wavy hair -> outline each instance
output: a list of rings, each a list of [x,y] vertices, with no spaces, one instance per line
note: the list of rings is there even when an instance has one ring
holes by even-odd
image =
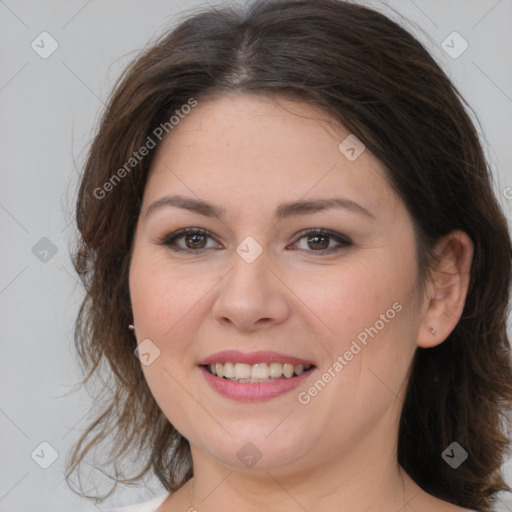
[[[510,347],[506,332],[512,249],[507,223],[492,190],[492,176],[465,100],[421,43],[397,23],[376,10],[340,0],[258,0],[245,7],[234,6],[196,11],[140,54],[118,80],[104,112],[88,154],[79,189],[75,218],[80,236],[72,260],[86,292],[76,320],[75,341],[86,384],[95,375],[107,375],[96,418],[81,435],[69,457],[67,477],[79,470],[87,455],[107,442],[114,482],[132,483],[153,472],[168,491],[175,491],[193,475],[188,441],[170,424],[154,400],[134,352],[136,340],[126,327],[132,320],[128,281],[133,236],[154,151],[135,162],[131,160],[152,134],[188,102],[235,91],[293,98],[318,106],[356,135],[385,166],[390,183],[407,208],[415,227],[420,275],[426,277],[433,266],[433,247],[439,238],[458,228],[468,234],[474,245],[469,291],[461,319],[445,341],[432,349],[416,348],[399,425],[398,462],[424,491],[454,504],[486,512],[491,510],[498,491],[509,490],[500,471],[509,449],[509,412],[512,402]],[[468,452],[468,459],[455,471],[442,459],[441,454],[455,440]],[[121,463],[131,452],[142,465],[136,475],[126,475]]]

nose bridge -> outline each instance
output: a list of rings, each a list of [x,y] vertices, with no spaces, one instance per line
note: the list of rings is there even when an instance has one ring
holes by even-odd
[[[214,305],[213,313],[216,319],[224,323],[232,323],[242,329],[252,329],[263,324],[267,325],[279,323],[285,320],[289,313],[289,307],[285,291],[268,267],[272,265],[268,253],[253,239],[246,239],[237,246],[233,258],[231,268],[223,282]]]
[[[236,249],[236,254],[233,256],[232,269],[230,273],[230,288],[236,293],[244,293],[245,288],[255,296],[259,294],[265,293],[265,288],[269,285],[268,280],[269,269],[268,271],[269,259],[268,254],[263,249],[259,250],[256,249],[246,242],[242,242]]]

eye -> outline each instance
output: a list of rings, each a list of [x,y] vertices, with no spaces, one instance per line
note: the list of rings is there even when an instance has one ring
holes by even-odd
[[[295,249],[300,253],[313,253],[324,254],[337,251],[352,245],[352,241],[344,235],[324,229],[313,229],[300,232],[296,236],[296,241],[291,245],[296,245],[304,239],[307,247]],[[200,228],[184,228],[168,235],[162,239],[159,243],[168,247],[175,252],[202,252],[208,249],[219,248],[218,245],[208,246],[208,239],[213,239],[209,232]],[[338,243],[333,246],[333,241]]]
[[[352,245],[352,241],[344,235],[324,229],[313,229],[311,230],[303,231],[297,234],[297,238],[294,245],[304,239],[307,248],[302,248],[296,249],[302,253],[318,253],[323,254],[337,251]],[[332,246],[330,242],[337,241],[337,245]]]
[[[205,230],[200,228],[185,228],[166,236],[159,244],[167,246],[172,250],[176,252],[201,252],[204,250],[217,247],[207,246],[208,238],[211,238],[210,234]]]

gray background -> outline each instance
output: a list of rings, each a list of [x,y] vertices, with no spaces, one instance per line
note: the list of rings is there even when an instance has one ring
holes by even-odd
[[[100,114],[115,79],[136,53],[177,19],[175,15],[207,3],[189,0],[114,1],[110,0],[68,1],[0,0],[0,178],[0,231],[2,235],[0,274],[0,329],[1,343],[0,374],[0,512],[36,511],[52,512],[104,510],[111,506],[141,501],[163,491],[154,480],[140,488],[124,488],[99,506],[70,492],[63,478],[64,461],[71,446],[86,425],[90,399],[84,390],[75,391],[79,376],[72,339],[73,324],[82,292],[70,264],[69,249],[73,243],[72,212],[79,172]],[[476,112],[495,177],[495,189],[509,219],[511,215],[512,191],[511,159],[512,125],[512,0],[401,0],[386,2],[369,2],[395,17],[401,14],[411,22],[401,21],[424,42]],[[443,50],[442,42],[455,30],[470,44],[465,53],[454,59]],[[56,51],[44,60],[30,45],[45,30],[59,43]],[[39,443],[48,442],[59,456],[47,470],[36,463],[50,462],[51,451]],[[497,511],[512,511],[512,498],[504,493]],[[455,51],[462,47],[456,39],[452,45]],[[507,463],[508,482],[512,482],[512,474]],[[51,48],[46,38],[45,49]]]

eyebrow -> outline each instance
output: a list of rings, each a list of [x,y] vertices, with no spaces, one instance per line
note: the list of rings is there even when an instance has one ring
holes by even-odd
[[[277,220],[282,220],[290,217],[309,214],[336,208],[341,208],[364,215],[371,218],[376,218],[373,214],[357,203],[348,199],[336,197],[336,198],[309,200],[301,200],[290,202],[280,204],[276,209],[275,216]],[[178,207],[208,217],[222,217],[225,213],[225,209],[219,205],[208,203],[202,200],[178,195],[166,195],[148,206],[144,215],[144,221],[157,211],[165,207]]]

